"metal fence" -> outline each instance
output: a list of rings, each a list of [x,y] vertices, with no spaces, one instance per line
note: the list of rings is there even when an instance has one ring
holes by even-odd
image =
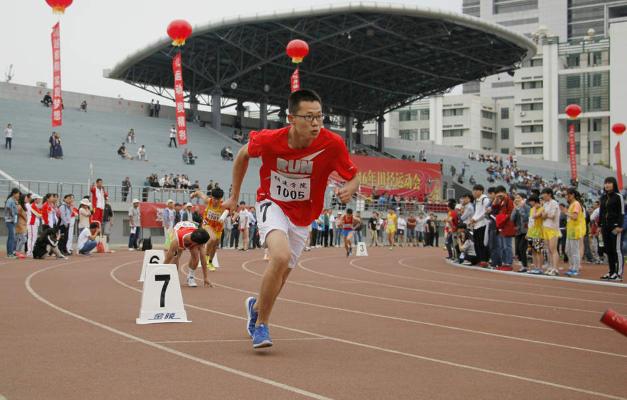
[[[179,203],[185,203],[189,201],[192,190],[142,186],[133,186],[129,188],[124,188],[120,185],[105,185],[105,190],[109,193],[109,202],[126,202],[130,203],[135,198],[143,202],[165,202],[170,199]],[[16,187],[23,192],[35,193],[43,196],[48,193],[57,193],[61,197],[67,194],[72,194],[77,198],[82,198],[86,196],[90,196],[90,185],[83,183],[55,182],[22,180],[16,181],[5,179],[0,179],[0,198],[4,200],[9,194],[12,189]],[[244,201],[248,204],[254,204],[256,197],[255,193],[242,193],[240,196],[240,201]]]

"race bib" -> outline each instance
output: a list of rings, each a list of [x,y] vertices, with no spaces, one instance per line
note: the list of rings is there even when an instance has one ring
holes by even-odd
[[[285,177],[271,170],[270,194],[273,199],[284,202],[299,201],[310,200],[310,189],[311,183],[310,178],[291,178]]]

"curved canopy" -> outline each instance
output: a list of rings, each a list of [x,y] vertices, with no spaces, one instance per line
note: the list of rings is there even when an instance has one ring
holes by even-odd
[[[535,45],[526,38],[496,25],[465,15],[409,6],[359,2],[342,5],[224,20],[196,28],[182,50],[183,71],[186,90],[195,95],[208,95],[217,92],[228,98],[285,107],[290,90],[290,76],[295,67],[285,53],[286,44],[292,39],[303,39],[309,43],[310,53],[300,67],[301,87],[315,90],[321,95],[327,113],[351,115],[361,120],[367,120],[420,98],[439,93],[458,85],[500,72],[511,70],[524,59],[535,55]],[[176,50],[171,47],[169,39],[165,38],[129,57],[106,74],[109,78],[121,80],[166,96],[173,85],[171,58]]]

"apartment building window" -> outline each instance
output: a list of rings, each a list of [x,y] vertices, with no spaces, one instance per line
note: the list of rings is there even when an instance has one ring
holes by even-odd
[[[592,98],[588,99],[590,103],[589,109],[592,110],[600,110],[601,108],[601,106],[602,100],[600,96],[593,96]]]
[[[532,81],[530,82],[523,82],[522,85],[522,89],[525,90],[530,89],[534,89],[543,88],[543,81]]]
[[[602,84],[602,75],[600,74],[594,74],[591,77],[590,81],[589,79],[589,85],[592,87],[600,87]]]
[[[569,54],[571,55],[567,55],[567,66],[570,67],[578,67],[580,64],[580,55],[578,54]]]
[[[594,52],[590,54],[590,62],[592,66],[597,66],[602,64],[602,52]]]
[[[430,132],[429,133],[429,128],[421,128],[420,131],[420,140],[429,140]]]
[[[566,77],[566,85],[568,89],[580,88],[581,84],[581,77],[577,75],[575,76],[570,75]]]
[[[591,132],[600,132],[602,128],[602,119],[598,118],[594,118],[596,119],[589,119],[588,122],[588,130]]]
[[[509,119],[509,108],[505,107],[504,107],[500,109],[501,115],[501,120],[504,120]]]
[[[418,130],[416,129],[403,129],[399,130],[399,135],[401,139],[406,140],[414,141],[417,140],[418,134]]]
[[[421,110],[420,111],[420,120],[429,120],[430,116],[430,110],[428,109],[423,109]]]
[[[493,132],[485,131],[481,131],[482,138],[484,139],[493,140],[495,134]]]
[[[566,104],[568,105],[573,104],[580,104],[581,99],[579,98],[567,98],[566,100]]]
[[[509,128],[501,128],[501,140],[509,140]]]
[[[452,129],[450,130],[443,130],[443,137],[460,137],[464,136],[464,130],[460,129]]]
[[[489,119],[493,119],[493,113],[483,110],[482,109],[481,114],[482,118]]]
[[[593,153],[596,154],[601,154],[602,152],[602,141],[593,141]]]
[[[493,14],[502,14],[506,13],[526,11],[533,10],[538,8],[538,0],[494,0],[493,5]]]
[[[543,130],[543,125],[526,125],[521,127],[521,131],[524,133],[535,133],[542,132]]]
[[[443,112],[443,116],[445,117],[458,116],[462,116],[463,114],[463,109],[461,108],[454,108],[450,109],[444,109]]]
[[[412,121],[417,120],[418,112],[418,110],[402,110],[400,111],[399,112],[399,121]]]
[[[530,62],[530,67],[536,67],[543,66],[543,59],[541,58],[537,58],[539,59],[532,59]]]
[[[527,103],[521,105],[521,110],[524,111],[538,111],[543,110],[543,103]]]
[[[542,154],[543,154],[543,147],[527,147],[521,149],[521,154],[525,155]]]

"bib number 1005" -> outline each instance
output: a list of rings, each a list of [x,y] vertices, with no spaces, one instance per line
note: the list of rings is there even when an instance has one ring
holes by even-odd
[[[270,192],[273,199],[285,202],[298,201],[305,201],[310,199],[310,178],[292,178],[284,176],[272,171],[271,176],[271,181]]]
[[[280,185],[276,185],[276,190],[279,195],[284,198],[288,198],[292,200],[304,200],[305,198],[305,193],[301,191],[298,191],[293,189],[291,190],[287,188]]]

